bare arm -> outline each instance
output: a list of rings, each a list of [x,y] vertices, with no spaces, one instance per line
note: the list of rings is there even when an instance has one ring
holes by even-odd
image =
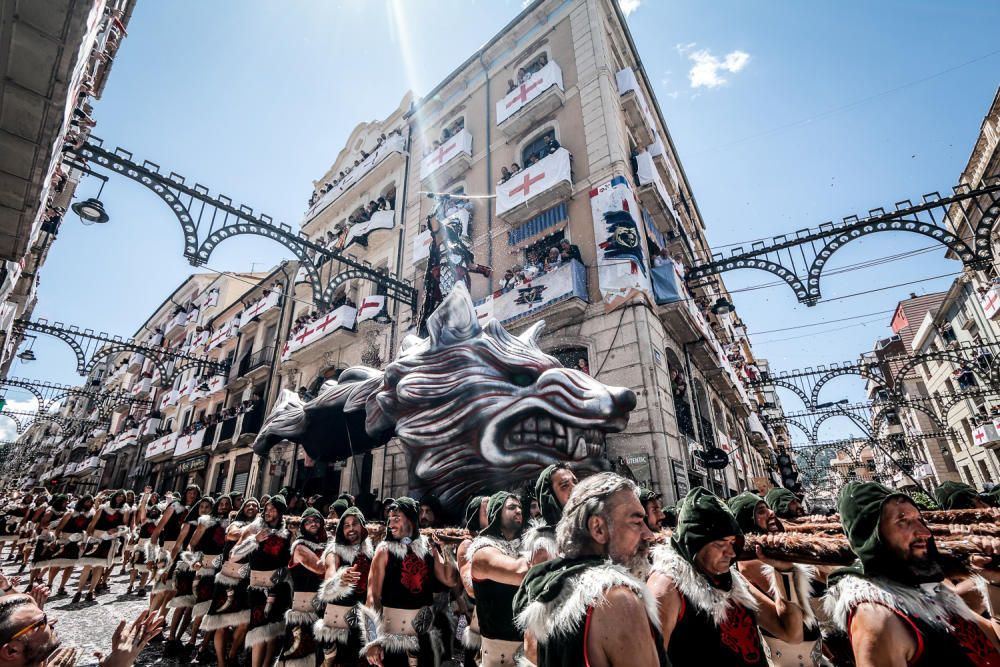
[[[315,574],[323,576],[326,571],[324,564],[314,552],[301,544],[296,546],[292,554],[292,560],[294,564],[299,564]]]
[[[647,587],[657,601],[664,649],[668,648],[670,639],[680,616],[682,601],[680,595],[672,581],[666,576],[658,572],[654,572],[647,581]]]
[[[591,667],[658,667],[660,663],[653,635],[649,624],[644,605],[633,591],[623,587],[614,587],[605,594],[606,604],[595,606],[586,645],[588,662]]]
[[[171,553],[171,559],[175,559],[182,545],[185,544],[185,540],[190,530],[190,523],[185,523],[181,529],[178,538],[174,544]]]
[[[852,647],[857,667],[906,667],[916,651],[916,642],[914,636],[905,628],[901,619],[893,612],[884,606],[867,603],[858,606],[851,621],[850,632]]]
[[[163,513],[160,519],[157,523],[151,535],[150,541],[154,544],[156,543],[160,534],[174,513],[173,506],[171,503]]]
[[[95,513],[87,527],[85,531],[88,536],[92,536],[96,528],[96,525],[103,511],[104,510],[98,509]]]
[[[779,595],[773,598],[762,592],[755,586],[749,586],[750,591],[757,603],[756,619],[761,628],[778,638],[790,643],[800,643],[803,639],[803,614],[801,609],[795,604],[787,600],[779,589],[784,585],[778,580]]]
[[[478,580],[490,580],[514,586],[519,586],[530,567],[528,561],[522,558],[513,558],[504,554],[495,548],[487,547],[478,550],[473,557],[471,563],[472,578]]]
[[[388,559],[388,551],[384,549],[378,549],[375,553],[369,572],[366,604],[369,608],[380,611],[381,609],[381,591]]]
[[[447,587],[452,588],[459,585],[460,581],[458,571],[456,564],[448,551],[437,542],[432,542],[432,551],[434,554],[434,567],[435,575],[439,581]]]
[[[471,562],[467,559],[466,554],[471,543],[471,540],[466,540],[461,543],[458,548],[456,554],[456,558],[459,569],[460,578],[464,589],[469,596],[474,598],[474,592],[470,584],[472,578],[471,571]]]
[[[71,517],[71,512],[66,512],[61,519],[57,525],[54,531],[56,538],[59,538],[61,533],[65,528]]]

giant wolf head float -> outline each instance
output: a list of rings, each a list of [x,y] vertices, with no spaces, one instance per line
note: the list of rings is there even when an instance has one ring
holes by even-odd
[[[481,327],[467,289],[460,282],[428,319],[429,338],[406,337],[397,358],[384,372],[365,367],[345,369],[337,381],[325,382],[315,399],[303,403],[295,393],[285,390],[255,439],[254,451],[262,456],[283,439],[300,443],[311,458],[328,461],[346,458],[398,437],[406,449],[412,491],[436,493],[444,503],[460,503],[473,494],[504,488],[535,477],[544,466],[564,460],[583,468],[601,468],[604,433],[623,430],[637,399],[630,389],[605,385],[581,371],[562,367],[557,359],[541,351],[536,342],[545,323],[539,322],[517,337],[507,332],[495,318]]]

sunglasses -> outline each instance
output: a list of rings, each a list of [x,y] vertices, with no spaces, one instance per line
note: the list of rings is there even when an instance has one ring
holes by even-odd
[[[20,630],[12,636],[10,638],[4,645],[8,644],[13,641],[27,636],[44,627],[48,626],[49,622],[47,618],[47,614],[43,614],[42,618]]]

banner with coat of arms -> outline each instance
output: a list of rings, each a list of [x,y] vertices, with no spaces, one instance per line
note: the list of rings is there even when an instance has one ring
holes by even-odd
[[[641,213],[633,193],[624,178],[620,176],[590,191],[590,196],[597,251],[598,282],[606,310],[610,311],[630,302],[636,297],[644,298],[652,307],[650,269],[642,227],[638,223]]]

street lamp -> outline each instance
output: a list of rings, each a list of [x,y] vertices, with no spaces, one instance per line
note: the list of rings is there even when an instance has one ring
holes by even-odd
[[[727,315],[733,312],[735,308],[732,303],[725,298],[720,296],[716,301],[711,308],[712,312],[717,315]]]
[[[818,409],[823,409],[832,407],[840,405],[847,405],[851,402],[847,398],[834,402],[827,402],[820,404],[815,407]]]
[[[71,208],[80,218],[84,225],[91,225],[95,223],[102,224],[109,222],[109,216],[106,211],[103,203],[99,198],[103,191],[106,180],[103,181],[96,197],[92,197],[72,205]]]

